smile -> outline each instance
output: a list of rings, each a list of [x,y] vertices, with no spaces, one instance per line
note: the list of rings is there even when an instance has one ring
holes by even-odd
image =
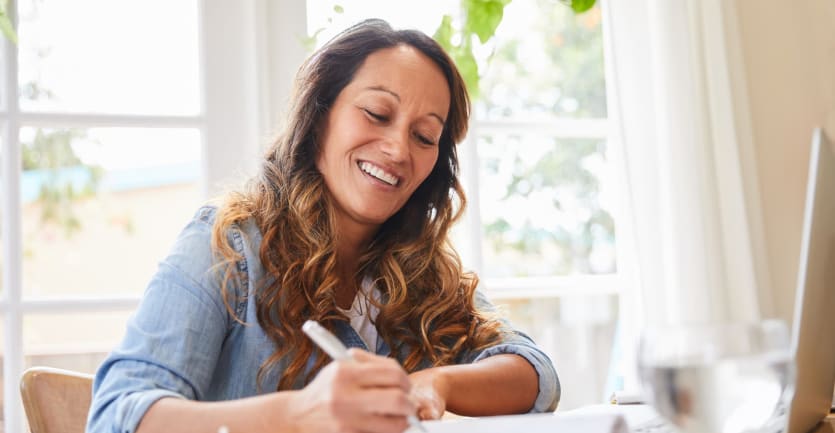
[[[364,161],[360,161],[358,165],[361,170],[367,174],[387,184],[392,186],[396,186],[399,182],[398,177],[392,174],[387,172],[380,168],[368,162]]]

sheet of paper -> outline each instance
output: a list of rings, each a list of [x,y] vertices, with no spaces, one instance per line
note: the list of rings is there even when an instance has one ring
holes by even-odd
[[[581,407],[567,412],[578,416],[589,416],[610,415],[614,414],[622,416],[630,430],[650,425],[657,425],[663,422],[658,414],[650,405],[642,404],[614,405],[612,404],[595,404]]]
[[[422,422],[429,433],[575,433],[629,433],[626,424],[620,414],[597,414],[589,415],[557,412],[556,414],[534,414],[471,418],[459,418],[446,420]],[[406,433],[418,433],[413,429],[409,429]]]

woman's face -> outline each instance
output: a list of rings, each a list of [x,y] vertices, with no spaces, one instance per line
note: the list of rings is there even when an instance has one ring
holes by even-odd
[[[338,95],[325,120],[320,149],[316,164],[335,203],[340,233],[350,229],[360,236],[369,236],[385,221],[403,207],[413,193],[432,171],[439,154],[439,142],[449,109],[450,97],[445,76],[437,65],[418,50],[407,44],[377,51],[368,56],[351,81]]]

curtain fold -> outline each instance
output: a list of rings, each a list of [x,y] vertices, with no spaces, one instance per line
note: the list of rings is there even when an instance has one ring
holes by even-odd
[[[752,155],[746,97],[737,87],[745,85],[742,61],[729,55],[738,52],[734,3],[718,0],[634,0],[604,2],[607,72],[613,157],[622,163],[621,177],[629,190],[621,206],[618,235],[621,254],[618,263],[632,285],[620,310],[630,315],[625,333],[635,336],[642,326],[760,319],[762,306],[769,306],[768,277],[756,265],[758,258],[754,245],[760,245],[759,200],[753,163],[740,157]]]

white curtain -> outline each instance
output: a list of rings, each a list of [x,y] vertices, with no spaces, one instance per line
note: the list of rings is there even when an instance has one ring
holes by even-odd
[[[646,325],[759,319],[763,309],[770,308],[770,292],[762,238],[760,209],[744,79],[733,0],[612,0],[604,2],[607,70],[613,158],[623,163],[621,177],[627,186],[619,217],[620,266],[631,283],[622,307],[624,334],[633,338]],[[624,347],[624,360],[635,359],[630,347]]]

